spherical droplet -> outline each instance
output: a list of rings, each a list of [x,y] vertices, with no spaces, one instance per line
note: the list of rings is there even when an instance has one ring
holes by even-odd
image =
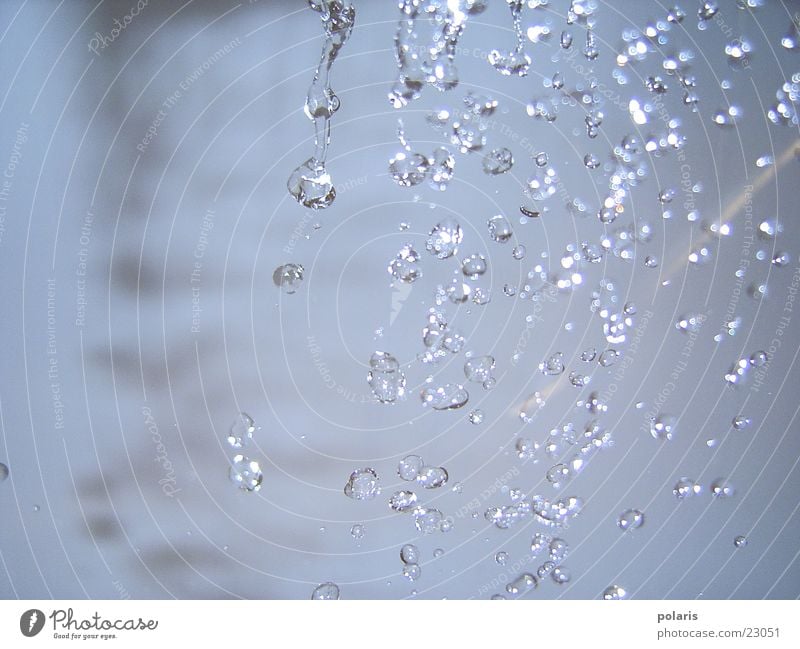
[[[502,551],[495,553],[495,561],[500,565],[505,565],[508,559],[508,553],[503,551]]]
[[[641,511],[634,509],[628,509],[620,514],[617,521],[617,526],[624,532],[640,528],[644,522],[644,515]]]
[[[475,425],[478,425],[482,423],[484,419],[484,415],[483,411],[479,409],[474,409],[476,410],[471,411],[469,415],[469,422]]]
[[[361,524],[355,524],[351,527],[350,532],[351,536],[356,540],[361,540],[365,535],[365,527]]]
[[[741,535],[734,537],[734,545],[737,549],[745,547],[748,543],[748,541],[746,537]]]

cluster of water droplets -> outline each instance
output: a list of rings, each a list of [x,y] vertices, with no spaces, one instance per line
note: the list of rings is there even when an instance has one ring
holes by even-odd
[[[259,462],[250,458],[242,452],[237,452],[232,458],[229,470],[230,481],[245,492],[254,492],[260,490],[263,480],[263,474]],[[230,426],[226,440],[229,446],[236,451],[244,451],[252,441],[256,428],[254,420],[246,413],[240,412]]]

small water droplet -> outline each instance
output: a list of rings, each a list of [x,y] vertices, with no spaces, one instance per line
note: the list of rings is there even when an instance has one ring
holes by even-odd
[[[735,547],[738,549],[743,548],[748,544],[748,539],[744,536],[740,535],[735,537],[733,542]]]

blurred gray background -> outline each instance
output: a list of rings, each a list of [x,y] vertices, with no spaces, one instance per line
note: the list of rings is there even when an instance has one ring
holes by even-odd
[[[0,460],[10,471],[0,485],[0,595],[6,598],[308,598],[319,582],[336,581],[344,598],[487,598],[543,560],[530,555],[531,535],[548,531],[530,518],[504,531],[483,520],[484,509],[512,503],[507,490],[584,497],[585,509],[560,535],[570,544],[568,585],[544,579],[530,598],[596,598],[613,583],[635,598],[796,598],[800,593],[797,318],[789,300],[798,284],[798,126],[771,124],[765,116],[780,86],[798,70],[798,53],[780,46],[800,3],[768,0],[751,10],[723,0],[719,15],[699,31],[696,0],[678,2],[688,16],[646,60],[624,70],[630,83],[619,87],[611,76],[623,32],[666,18],[667,7],[657,2],[598,2],[596,15],[600,54],[590,73],[626,101],[606,103],[599,138],[586,138],[581,108],[563,105],[553,125],[528,117],[526,103],[551,92],[543,84],[560,70],[569,89],[586,83],[587,60],[555,61],[569,1],[523,11],[523,26],[548,25],[551,38],[525,46],[533,61],[527,78],[502,77],[485,61],[487,51],[513,47],[510,13],[500,0],[467,23],[457,60],[462,82],[449,94],[427,87],[418,101],[396,112],[385,97],[396,75],[393,42],[399,12],[393,0],[356,0],[356,27],[332,72],[342,109],[334,116],[329,167],[340,193],[331,209],[310,213],[287,196],[286,177],[313,151],[312,126],[301,110],[323,44],[320,18],[300,0],[150,2],[101,48],[135,2],[5,1],[0,4],[0,256],[3,350],[0,389]],[[456,215],[465,232],[458,258],[474,252],[486,255],[491,303],[443,306],[471,351],[497,358],[497,387],[488,392],[471,383],[469,405],[449,413],[423,409],[417,394],[426,377],[463,383],[464,351],[431,368],[415,360],[434,290],[459,270],[455,257],[441,262],[423,251],[428,230],[445,215]],[[398,188],[387,175],[387,161],[397,150],[396,119],[402,115],[411,144],[425,154],[447,141],[424,121],[428,110],[457,107],[468,89],[499,100],[486,147],[509,146],[517,164],[501,178],[484,175],[479,155],[457,155],[455,177],[447,191]],[[605,161],[624,135],[665,131],[657,116],[637,129],[625,107],[630,96],[653,102],[641,80],[658,73],[670,87],[660,100],[688,140],[683,151],[648,160],[649,177],[635,189],[624,215],[605,230],[595,216],[608,181],[581,163],[590,151]],[[567,244],[595,241],[620,225],[649,222],[654,236],[628,261],[611,255],[585,269],[582,287],[539,305],[502,294],[505,284],[519,288],[536,263],[558,263]],[[522,463],[513,446],[520,435],[542,443],[551,429],[571,421],[581,429],[592,416],[575,402],[605,391],[609,411],[600,418],[616,444],[599,452],[584,472],[560,492],[544,481],[551,459]],[[401,484],[395,466],[409,452],[449,471],[448,486],[417,495],[453,519],[453,531],[420,536],[410,515],[391,513],[386,500]],[[630,362],[605,369],[579,361],[584,348],[606,349],[600,318],[589,310],[592,290],[603,276],[618,282],[623,300],[636,303],[637,349],[619,348]],[[249,453],[265,471],[261,491],[246,494],[228,481],[227,430],[238,411],[248,412],[259,427]],[[366,381],[367,361],[374,350],[389,350],[405,365],[409,398],[393,407],[373,403]],[[535,168],[531,153],[546,151],[563,184],[540,219],[519,223],[522,187]],[[661,68],[664,56],[691,49],[700,102],[696,114],[683,104],[679,84]],[[422,254],[423,278],[409,287],[393,287],[385,265],[407,241]],[[383,491],[374,501],[350,501],[341,491],[351,471],[368,466],[379,472]],[[769,365],[736,389],[722,379],[733,363],[760,350],[769,353]],[[272,282],[273,269],[287,261],[304,265],[305,281],[294,295],[283,294]],[[401,577],[400,546],[408,541],[421,548],[423,574],[414,584]],[[646,417],[654,409],[679,418],[672,442],[653,440]],[[501,245],[488,239],[486,220],[503,212],[514,223],[514,241]],[[748,66],[732,68],[723,49],[738,38],[753,45]],[[623,535],[615,524],[618,514],[629,507],[645,512],[643,528]],[[671,490],[681,475],[699,480],[704,493],[680,503]],[[536,366],[554,351],[563,351],[567,373],[543,377]],[[547,402],[529,424],[517,417],[522,403],[537,390]],[[676,329],[675,322],[688,312],[706,316],[695,339]],[[720,129],[711,117],[732,104],[744,111],[739,125]],[[733,499],[713,499],[708,486],[722,476],[736,485]],[[784,230],[773,240],[756,236],[758,222],[776,218]],[[590,386],[578,391],[566,378],[573,369],[593,374]],[[690,252],[706,244],[712,259],[701,267],[686,262]],[[728,237],[709,237],[701,222],[732,224]],[[687,207],[681,181],[703,185]],[[732,430],[731,419],[743,413],[753,421],[745,431]],[[747,295],[752,283],[769,287],[761,301]],[[677,189],[673,203],[659,205],[658,192]],[[769,262],[781,250],[791,255],[784,268]],[[481,426],[466,418],[476,406],[485,413]],[[735,336],[724,331],[731,317],[742,318]],[[587,210],[576,215],[564,206],[577,199]],[[520,242],[528,252],[520,262],[510,252]],[[363,523],[365,538],[355,541],[349,530]],[[658,268],[644,267],[646,255],[659,257]],[[499,550],[510,555],[504,567],[493,560]],[[735,549],[735,536],[746,535],[748,546]],[[766,154],[775,165],[755,165]]]

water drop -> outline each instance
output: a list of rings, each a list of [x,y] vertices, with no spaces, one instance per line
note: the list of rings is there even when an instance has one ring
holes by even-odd
[[[301,204],[305,207],[313,209],[324,209],[330,206],[335,200],[336,192],[324,162],[312,157],[303,163],[294,170],[287,181],[287,188],[290,194]]]
[[[664,440],[669,441],[673,439],[677,419],[670,415],[664,414],[660,414],[650,420],[650,432],[653,438],[659,440]]]
[[[539,370],[546,375],[560,375],[566,370],[563,361],[563,352],[556,352],[544,361],[539,364]]]
[[[376,472],[370,468],[365,468],[352,472],[347,483],[344,488],[345,495],[354,500],[369,500],[374,498],[380,493],[379,478]]]
[[[526,248],[523,244],[519,244],[513,248],[512,253],[512,257],[517,260],[521,260],[525,257],[526,253]]]
[[[303,282],[304,269],[302,265],[292,263],[288,263],[276,268],[273,274],[273,283],[287,294],[294,294]]]
[[[551,576],[554,582],[560,585],[565,584],[569,582],[571,578],[569,571],[562,567],[558,566],[552,571]]]
[[[487,225],[490,237],[496,242],[501,243],[507,242],[512,237],[513,233],[511,224],[505,216],[497,215],[488,220]]]
[[[438,223],[430,232],[426,245],[426,249],[432,254],[436,256],[440,259],[445,259],[450,257],[457,253],[458,247],[463,238],[463,233],[460,225],[454,219],[448,218]]]
[[[416,563],[406,563],[402,569],[402,573],[404,577],[410,581],[416,581],[421,575],[421,570],[420,566]]]
[[[719,478],[712,483],[710,489],[712,495],[718,498],[729,498],[735,496],[735,488],[727,479]]]
[[[387,404],[392,404],[403,398],[405,394],[406,377],[400,369],[397,359],[388,352],[377,351],[372,354],[369,362],[370,368],[367,374],[367,381],[373,394],[380,403]]]
[[[509,594],[516,595],[522,595],[536,588],[537,584],[537,578],[533,575],[529,573],[523,573],[513,581],[506,585],[506,590]]]
[[[9,475],[9,471],[8,467],[4,464],[0,462],[0,482],[2,482],[7,479]]]
[[[252,439],[256,428],[253,419],[247,414],[243,412],[238,414],[229,430],[227,441],[230,446],[236,449],[244,448]]]
[[[311,598],[313,600],[339,600],[340,594],[339,588],[335,583],[329,582],[321,584],[314,589]]]
[[[398,475],[402,480],[409,481],[416,480],[420,470],[425,466],[422,457],[415,455],[408,455],[399,462],[397,470]]]
[[[446,189],[453,177],[455,164],[455,160],[448,149],[444,147],[438,147],[434,151],[428,161],[428,166],[429,184],[435,189],[442,191]]]
[[[513,153],[508,149],[504,147],[494,149],[483,157],[483,170],[488,175],[500,175],[506,173],[513,167],[514,162]]]
[[[625,598],[627,594],[625,589],[617,585],[612,585],[605,589],[602,594],[602,600],[621,600]]]
[[[418,563],[420,557],[418,547],[412,544],[406,544],[401,547],[400,554],[401,561],[406,564],[414,564]]]
[[[483,383],[492,376],[495,366],[495,358],[488,355],[474,357],[468,358],[464,364],[464,372],[465,376],[469,381]]]
[[[624,532],[640,528],[644,522],[644,515],[641,511],[634,509],[628,509],[620,514],[617,521],[617,526]]]
[[[422,271],[419,265],[419,256],[409,243],[400,249],[395,258],[390,261],[387,270],[391,276],[400,281],[406,283],[411,283],[422,276]]]
[[[400,490],[402,491],[397,491],[390,497],[389,504],[391,509],[398,512],[402,512],[412,508],[417,503],[417,497],[415,493],[407,490]]]
[[[495,561],[500,565],[505,565],[508,559],[508,553],[503,551],[502,551],[495,553]]]
[[[250,459],[243,455],[239,454],[234,456],[229,472],[229,476],[231,481],[242,490],[250,492],[259,491],[263,480],[263,475],[258,462]]]
[[[425,534],[430,534],[440,530],[445,531],[443,528],[444,520],[442,513],[438,509],[432,508],[418,507],[413,513],[417,530]]]
[[[476,410],[471,411],[469,415],[469,422],[475,425],[480,425],[484,420],[484,415],[483,411],[479,409],[474,409]]]
[[[733,427],[737,430],[742,430],[750,426],[751,422],[749,418],[744,415],[738,415],[732,419],[732,423]]]
[[[743,548],[748,544],[748,539],[744,536],[740,535],[735,537],[733,542],[735,547],[738,549]]]
[[[363,539],[365,535],[365,527],[361,524],[355,524],[351,527],[350,532],[351,536],[357,541]]]
[[[429,387],[422,389],[420,395],[424,406],[430,405],[434,410],[448,410],[461,408],[468,402],[469,395],[462,385],[453,383],[446,383],[441,385]]]
[[[434,489],[444,486],[447,482],[449,477],[447,471],[441,467],[436,467],[424,466],[419,472],[417,476],[417,481],[426,489]]]

